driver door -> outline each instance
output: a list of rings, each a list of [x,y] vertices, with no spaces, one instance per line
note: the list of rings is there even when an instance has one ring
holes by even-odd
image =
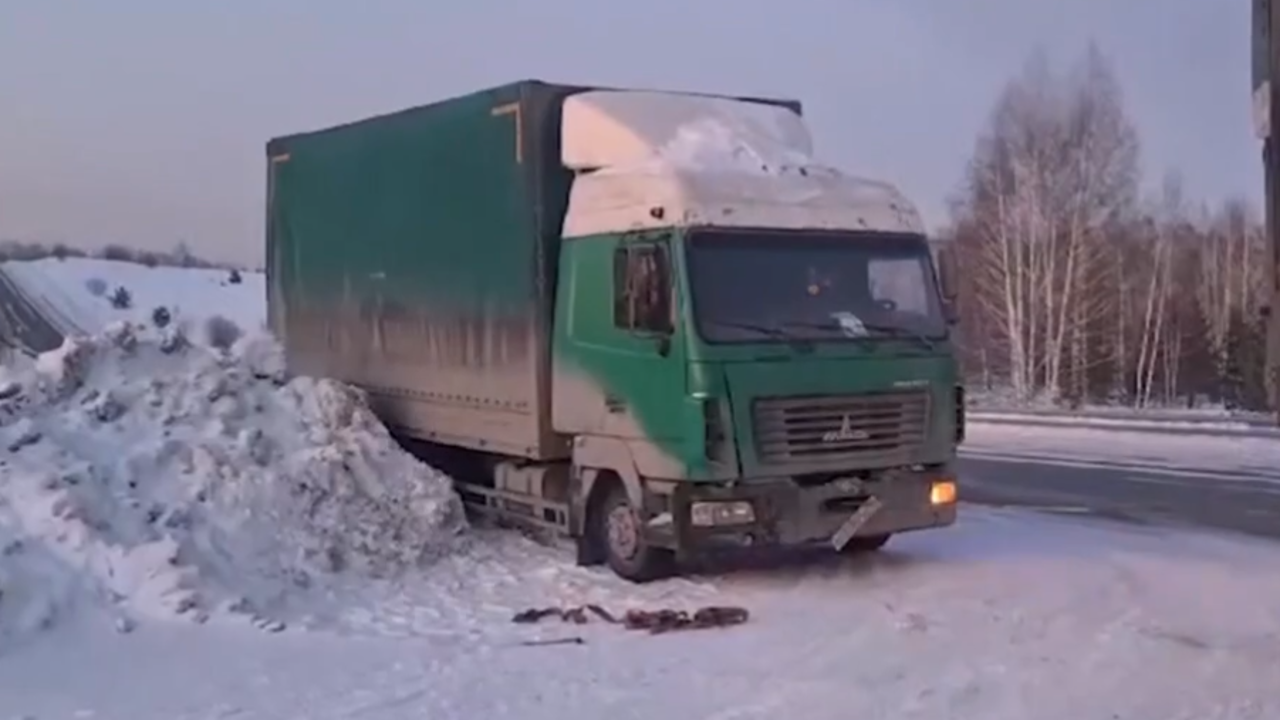
[[[612,257],[613,297],[611,344],[616,350],[611,359],[612,368],[604,399],[603,434],[635,440],[649,440],[663,446],[680,440],[682,400],[684,384],[684,344],[677,327],[676,292],[673,277],[670,245],[667,239],[646,239],[619,243]]]

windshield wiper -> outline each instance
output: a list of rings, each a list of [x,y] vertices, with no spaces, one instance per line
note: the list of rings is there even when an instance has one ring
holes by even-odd
[[[860,320],[861,326],[867,330],[884,333],[897,337],[908,337],[918,342],[928,350],[932,351],[935,347],[933,342],[927,335],[900,326],[871,323]],[[844,330],[843,326],[837,322],[785,321],[782,325],[839,332]],[[855,337],[855,339],[869,339],[869,336]]]
[[[935,346],[933,340],[924,334],[902,326],[867,323],[864,321],[862,326],[869,330],[886,333],[898,337],[907,337],[915,340],[921,344],[926,350],[932,351]]]
[[[720,320],[708,320],[713,324],[720,326],[746,330],[776,338],[787,340],[799,340],[794,335],[781,328],[743,322]]]
[[[781,325],[787,326],[828,331],[841,331],[843,328],[838,322],[819,322],[792,320],[782,321]]]

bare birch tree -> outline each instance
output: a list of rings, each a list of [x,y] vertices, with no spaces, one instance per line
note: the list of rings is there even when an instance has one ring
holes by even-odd
[[[1045,384],[1050,388],[1062,387],[1063,362],[1069,364],[1070,395],[1078,399],[1086,395],[1087,372],[1107,358],[1093,350],[1100,327],[1116,312],[1116,297],[1106,265],[1110,257],[1107,234],[1129,218],[1137,191],[1139,149],[1136,131],[1124,112],[1122,93],[1109,62],[1092,43],[1068,80],[1068,94],[1062,122],[1059,175],[1062,197],[1055,207],[1062,228],[1056,233],[1063,238],[1060,305],[1049,350],[1054,369]]]
[[[1144,255],[1150,259],[1145,279],[1146,286],[1135,370],[1134,404],[1139,407],[1151,405],[1157,369],[1163,366],[1167,370],[1174,366],[1179,348],[1168,332],[1174,244],[1174,238],[1183,217],[1183,194],[1181,177],[1173,172],[1165,175],[1156,222],[1152,223],[1149,241],[1146,245]]]
[[[975,286],[975,300],[987,311],[1005,343],[1011,387],[1022,401],[1037,393],[1061,394],[1069,368],[1075,396],[1085,395],[1085,375],[1095,360],[1090,343],[1097,327],[1114,310],[1115,296],[1105,291],[1108,280],[1105,230],[1123,220],[1136,191],[1138,146],[1135,132],[1124,114],[1120,89],[1105,59],[1092,45],[1076,71],[1066,78],[1055,76],[1041,52],[1033,56],[1020,76],[1007,85],[996,104],[988,132],[979,140],[967,179],[966,201],[959,205],[976,229],[975,266],[981,279]]]

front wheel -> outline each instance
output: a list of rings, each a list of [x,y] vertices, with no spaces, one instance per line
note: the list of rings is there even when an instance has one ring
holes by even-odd
[[[593,535],[603,548],[607,564],[620,577],[638,583],[652,581],[672,574],[675,569],[675,556],[673,551],[651,545],[646,541],[641,516],[637,508],[633,507],[624,487],[619,484],[610,490],[610,494],[601,505],[594,520],[596,531]]]
[[[860,554],[878,551],[883,548],[890,538],[892,534],[881,534],[875,535],[863,536],[851,538],[847,544],[843,548],[842,552],[846,554]]]

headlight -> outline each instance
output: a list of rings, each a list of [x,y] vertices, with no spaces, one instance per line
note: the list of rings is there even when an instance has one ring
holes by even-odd
[[[949,480],[939,480],[932,483],[930,491],[930,504],[936,506],[952,504],[956,502],[958,493],[956,482]]]
[[[755,521],[753,505],[747,501],[708,501],[706,502],[695,502],[690,505],[690,519],[692,525],[702,527],[749,524]]]

